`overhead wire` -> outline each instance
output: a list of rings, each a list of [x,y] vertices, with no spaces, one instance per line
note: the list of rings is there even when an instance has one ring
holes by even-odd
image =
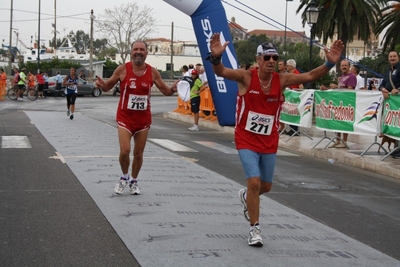
[[[310,38],[303,34],[294,30],[271,18],[263,14],[251,7],[245,4],[238,0],[233,0],[236,2],[247,8],[255,13],[260,15],[269,20],[270,20],[288,30],[310,41]],[[242,12],[275,28],[280,29],[279,27],[272,24],[246,11],[230,3],[229,4],[226,0],[222,0],[220,1]],[[354,65],[355,64],[356,64],[362,68],[381,78],[383,77],[383,75],[372,70],[365,66],[346,57],[342,56],[341,57],[342,59],[346,59],[347,60]],[[311,40],[314,45],[321,47],[319,48],[324,48],[325,46],[314,40]],[[247,35],[250,36],[249,34],[241,29],[239,29]]]

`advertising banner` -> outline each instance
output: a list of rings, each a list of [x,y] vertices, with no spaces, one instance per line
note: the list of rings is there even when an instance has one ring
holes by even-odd
[[[382,128],[382,132],[386,135],[397,140],[400,140],[400,96],[394,96],[390,95],[388,99],[384,101],[383,109]]]
[[[237,58],[234,49],[232,40],[229,29],[225,11],[220,0],[163,0],[167,3],[173,6],[191,17],[193,26],[205,69],[215,108],[218,115],[218,121],[221,126],[231,126],[235,125],[236,96],[238,91],[238,87],[236,82],[225,79],[214,74],[211,63],[205,60],[208,56],[210,51],[210,39],[215,32],[220,32],[221,43],[230,42],[222,56],[222,61],[225,67],[236,69],[238,68]]]
[[[314,94],[314,90],[293,91],[287,88],[284,93],[285,97],[285,101],[282,106],[280,117],[280,122],[289,124],[293,125],[310,128],[312,124]]]
[[[352,133],[362,135],[375,135],[380,134],[381,130],[380,124],[382,115],[381,109],[383,101],[383,97],[381,91],[359,91],[340,89],[333,89],[335,90],[319,91],[315,91],[314,104],[314,111],[316,127],[322,130],[346,133]]]

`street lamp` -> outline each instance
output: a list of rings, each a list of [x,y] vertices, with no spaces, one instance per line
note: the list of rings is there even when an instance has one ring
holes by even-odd
[[[310,71],[312,67],[311,66],[312,49],[313,37],[314,39],[313,32],[314,34],[313,29],[314,26],[317,22],[319,14],[319,10],[313,0],[308,7],[306,11],[306,18],[307,22],[310,27],[310,54],[309,69]]]
[[[314,26],[317,22],[319,14],[319,10],[313,0],[308,7],[306,11],[306,18],[307,22],[310,27],[310,41],[309,64],[309,71],[311,71],[312,67],[312,52],[313,34],[313,28]],[[311,83],[309,83],[309,88],[311,88]]]

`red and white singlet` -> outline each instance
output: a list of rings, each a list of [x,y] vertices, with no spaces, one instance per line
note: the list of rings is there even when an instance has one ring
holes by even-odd
[[[137,126],[141,126],[150,125],[152,121],[151,114],[150,95],[151,97],[151,88],[153,84],[152,69],[150,65],[146,64],[146,69],[142,76],[136,76],[132,70],[132,62],[125,63],[126,71],[126,76],[120,85],[120,98],[118,106],[116,118],[117,122]]]
[[[237,100],[235,134],[236,149],[248,149],[260,153],[276,153],[278,148],[279,136],[279,118],[282,104],[284,101],[284,96],[281,92],[281,88],[279,74],[273,71],[273,75],[270,93],[267,95],[262,92],[258,74],[258,69],[254,69],[252,72],[252,76],[250,85],[246,93],[241,96],[238,93]]]

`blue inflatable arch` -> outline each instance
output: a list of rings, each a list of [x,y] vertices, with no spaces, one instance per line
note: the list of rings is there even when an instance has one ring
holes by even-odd
[[[193,26],[203,61],[209,85],[216,110],[219,124],[222,126],[231,126],[235,125],[235,120],[236,98],[238,90],[238,86],[236,82],[228,80],[215,75],[210,62],[205,60],[209,54],[210,50],[210,40],[212,35],[216,32],[221,33],[221,43],[228,41],[230,42],[223,55],[222,60],[224,66],[235,69],[239,68],[228,25],[225,11],[220,0],[163,0],[191,17]]]

